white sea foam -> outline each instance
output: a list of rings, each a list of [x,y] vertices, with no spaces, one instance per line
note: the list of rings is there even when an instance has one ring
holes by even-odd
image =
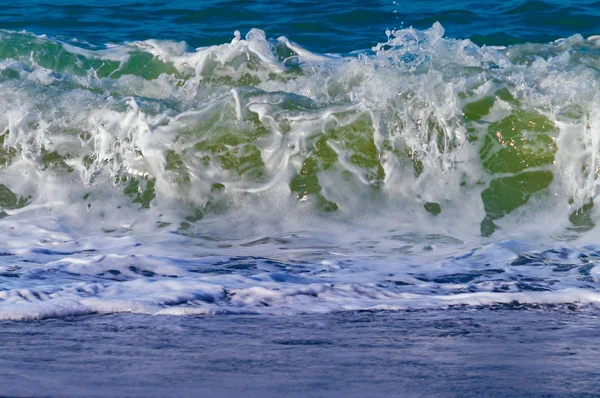
[[[0,41],[25,40],[32,48],[0,60],[0,213],[0,319],[23,319],[91,313],[202,314],[228,312],[289,313],[368,309],[438,308],[453,305],[598,303],[595,247],[597,207],[590,206],[598,191],[598,73],[594,39],[577,36],[550,44],[527,44],[502,48],[480,47],[467,40],[446,39],[441,24],[422,32],[413,28],[389,32],[387,42],[350,56],[316,54],[283,37],[272,41],[262,31],[252,30],[243,38],[237,31],[230,43],[191,50],[185,43],[150,40],[92,50],[24,33],[1,32]],[[488,130],[516,114],[527,123],[548,119],[546,147],[536,146],[513,170],[492,170],[482,152],[495,131]],[[551,182],[536,190],[527,179],[512,197],[526,197],[516,208],[491,186],[535,172],[552,172]],[[517,137],[524,142],[535,139],[537,126]],[[489,105],[470,111],[468,105],[491,99]],[[48,45],[50,58],[36,46]],[[497,228],[485,234],[488,220]]]
[[[353,310],[392,310],[442,308],[458,305],[490,305],[518,303],[528,305],[596,304],[600,299],[596,289],[600,276],[595,265],[600,248],[589,246],[578,251],[516,241],[506,241],[468,250],[468,244],[444,236],[395,235],[393,231],[377,240],[367,231],[337,230],[337,236],[328,232],[288,234],[255,240],[227,240],[209,236],[188,237],[167,232],[144,236],[98,236],[76,237],[50,229],[61,226],[41,222],[34,231],[32,221],[16,230],[19,223],[2,220],[2,229],[12,232],[8,243],[0,247],[1,256],[0,275],[4,279],[0,296],[0,319],[20,320],[84,314],[124,312],[147,314],[189,315],[228,313],[292,314]]]

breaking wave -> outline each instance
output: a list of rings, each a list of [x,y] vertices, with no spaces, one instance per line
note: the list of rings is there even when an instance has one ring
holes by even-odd
[[[151,40],[99,47],[20,32],[0,31],[0,222],[4,244],[0,246],[0,319],[14,319],[82,313],[123,311],[168,314],[239,311],[279,311],[405,308],[518,301],[543,303],[598,302],[595,245],[591,247],[599,214],[594,202],[599,186],[599,102],[600,38],[575,36],[544,44],[527,43],[504,47],[477,46],[469,40],[445,39],[443,27],[436,22],[430,29],[388,31],[385,43],[348,54],[317,54],[284,37],[270,39],[256,28],[226,44],[193,49],[183,42]],[[180,254],[163,254],[164,248],[176,248]]]

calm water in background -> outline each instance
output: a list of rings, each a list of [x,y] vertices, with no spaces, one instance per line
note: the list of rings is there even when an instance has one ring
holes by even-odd
[[[284,35],[314,51],[341,53],[369,48],[383,40],[385,30],[413,26],[420,29],[429,28],[436,20],[444,26],[448,37],[472,39],[476,44],[505,45],[530,41],[544,43],[578,33],[586,36],[597,34],[600,23],[600,4],[596,1],[452,1],[342,1],[220,1],[149,1],[145,2],[109,0],[99,4],[89,1],[74,2],[64,1],[45,2],[27,0],[2,4],[0,23],[3,29],[20,30],[66,38],[75,38],[99,45],[112,42],[153,39],[184,41],[195,47],[224,43],[231,39],[234,30],[245,32],[252,28],[264,29],[271,38]]]
[[[0,243],[0,396],[326,396],[600,396],[597,290],[600,278],[596,266],[600,254],[590,213],[570,221],[578,232],[592,230],[584,243],[572,243],[562,236],[553,243],[541,240],[460,240],[417,224],[414,234],[389,230],[381,241],[367,231],[354,241],[333,227],[285,236],[279,231],[261,236],[224,236],[222,226],[212,235],[211,224],[203,230],[202,216],[183,218],[181,229],[165,230],[104,228],[105,236],[66,221],[70,215],[81,224],[88,223],[79,210],[48,218],[16,212],[0,219],[4,243]],[[477,45],[504,46],[534,42],[541,48],[520,46],[526,78],[537,73],[529,54],[547,59],[562,53],[549,43],[578,34],[586,38],[600,33],[600,2],[518,1],[214,1],[104,1],[0,2],[0,29],[49,36],[38,46],[18,57],[9,51],[26,42],[10,33],[0,48],[21,64],[4,59],[0,83],[17,93],[9,111],[16,130],[22,114],[63,115],[67,123],[97,105],[121,109],[131,96],[148,115],[201,109],[202,100],[183,101],[174,89],[170,97],[156,88],[112,73],[85,87],[80,80],[68,80],[81,58],[48,63],[34,51],[58,57],[52,43],[67,43],[82,50],[111,48],[139,40],[184,41],[192,48],[229,43],[238,29],[243,37],[252,28],[262,29],[271,41],[283,35],[312,52],[347,56],[372,55],[375,44],[387,41],[386,30],[415,27],[420,33],[440,21],[447,38],[470,39]],[[598,48],[576,40],[566,51],[573,59],[547,67],[577,77],[579,63],[586,66],[582,79],[598,79]],[[65,112],[62,102],[49,110],[42,106],[65,94],[88,90],[102,98],[96,103],[86,97],[66,97],[76,110]],[[50,171],[61,161],[46,157],[39,169],[44,181],[55,182]],[[50,206],[54,211],[72,205],[75,210],[90,195],[76,190],[71,202]],[[541,103],[555,94],[546,82],[559,80],[551,76],[538,85]],[[289,108],[311,114],[318,107],[299,101]],[[10,194],[0,190],[0,205],[14,211]],[[468,294],[515,294],[499,301]],[[17,192],[15,173],[0,180]],[[447,294],[460,298],[441,307],[437,300]],[[91,194],[95,206],[114,199]],[[134,190],[133,200],[137,207],[146,200]],[[298,293],[270,296],[299,285]],[[93,55],[108,63],[119,55]],[[494,59],[490,71],[504,67]],[[303,288],[321,283],[313,292]],[[205,287],[213,282],[223,290]],[[311,58],[313,63],[334,61]],[[595,87],[581,80],[592,93]],[[337,98],[330,105],[345,104]],[[385,62],[373,70],[385,70]],[[565,87],[578,87],[570,80]],[[170,223],[159,219],[162,228]]]

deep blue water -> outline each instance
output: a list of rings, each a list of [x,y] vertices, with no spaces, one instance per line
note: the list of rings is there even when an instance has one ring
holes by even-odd
[[[389,0],[277,1],[273,0],[251,1],[237,0],[171,1],[133,1],[107,0],[99,4],[94,1],[24,1],[3,3],[0,12],[0,29],[23,30],[64,38],[84,40],[97,45],[112,42],[153,39],[183,40],[195,47],[223,43],[230,40],[235,29],[244,33],[252,28],[264,29],[269,37],[284,35],[314,51],[341,53],[369,48],[385,39],[385,30],[412,26],[421,29],[429,28],[436,20],[445,27],[447,36],[472,39],[476,44],[503,45],[526,42],[547,42],[579,33],[586,36],[600,33],[600,2],[589,0],[576,1],[538,0],[482,1],[465,0],[457,1],[393,1]]]

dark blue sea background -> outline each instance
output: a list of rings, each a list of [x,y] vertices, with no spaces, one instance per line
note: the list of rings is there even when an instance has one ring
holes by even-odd
[[[527,42],[545,43],[579,33],[585,37],[600,33],[600,2],[587,0],[579,1],[446,1],[367,1],[363,0],[303,1],[230,1],[214,0],[192,1],[133,1],[107,0],[100,3],[93,1],[25,1],[3,3],[0,12],[0,29],[23,30],[65,39],[83,40],[96,45],[151,39],[183,41],[194,47],[221,44],[230,40],[236,29],[244,34],[251,28],[264,29],[269,38],[284,35],[313,51],[343,53],[370,48],[385,39],[385,30],[412,27],[420,29],[430,28],[436,20],[443,25],[448,37],[470,39],[477,44],[504,45]]]

